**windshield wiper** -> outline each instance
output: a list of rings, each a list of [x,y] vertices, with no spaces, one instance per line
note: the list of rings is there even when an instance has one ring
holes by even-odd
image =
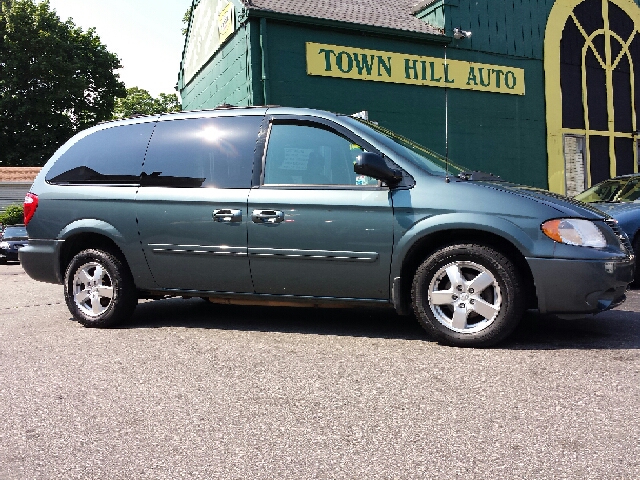
[[[463,180],[470,181],[505,181],[500,177],[495,174],[478,171],[474,171],[470,172],[462,172],[457,175],[458,178]]]

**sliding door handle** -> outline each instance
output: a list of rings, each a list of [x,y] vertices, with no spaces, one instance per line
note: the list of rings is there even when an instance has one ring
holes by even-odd
[[[275,210],[254,210],[252,213],[252,222],[260,224],[275,224],[280,223],[284,221],[284,212]]]
[[[242,210],[230,209],[220,209],[218,210],[214,210],[212,215],[214,222],[229,223],[234,223],[242,221]]]

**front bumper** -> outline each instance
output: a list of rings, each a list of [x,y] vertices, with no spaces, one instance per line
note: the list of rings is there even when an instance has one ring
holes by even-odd
[[[634,277],[635,267],[634,257],[627,257],[627,259],[606,261],[600,260],[578,260],[527,258],[530,267],[534,278],[538,300],[538,307],[541,313],[595,313],[615,307],[624,301],[626,289]]]
[[[27,274],[32,278],[39,281],[50,283],[63,284],[63,279],[60,270],[60,252],[63,241],[57,240],[30,240],[28,245],[20,249],[18,253],[21,265]]]

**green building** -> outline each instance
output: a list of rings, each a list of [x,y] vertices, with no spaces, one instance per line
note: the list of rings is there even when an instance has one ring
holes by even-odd
[[[640,74],[634,75],[636,59],[640,66],[640,0],[318,0],[194,0],[178,82],[185,110],[213,108],[221,104],[243,105],[276,105],[317,108],[343,113],[368,112],[369,118],[444,155],[446,151],[453,162],[499,175],[508,180],[571,195],[610,176],[638,172],[638,123]]]

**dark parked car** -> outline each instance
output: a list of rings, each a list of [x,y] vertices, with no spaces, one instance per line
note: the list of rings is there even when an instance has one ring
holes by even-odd
[[[394,307],[400,315],[414,312],[425,329],[435,338],[451,345],[492,345],[511,334],[527,308],[562,314],[589,314],[611,308],[623,301],[635,268],[629,241],[611,218],[591,206],[543,190],[511,184],[489,174],[469,172],[450,166],[421,146],[372,123],[317,110],[271,107],[255,107],[179,113],[106,123],[81,132],[61,147],[41,170],[24,202],[29,244],[19,252],[23,268],[33,279],[64,284],[66,304],[78,322],[90,327],[108,327],[131,316],[139,298],[200,297],[227,303],[281,305]]]
[[[599,183],[574,197],[581,201],[590,203],[617,220],[621,229],[626,233],[631,242],[637,259],[640,252],[640,174],[632,174],[613,178]],[[640,274],[636,268],[635,286],[640,285]]]
[[[5,227],[0,236],[0,263],[6,263],[6,261],[18,261],[18,251],[20,249],[28,244],[28,240],[27,231],[25,225],[11,225]]]

